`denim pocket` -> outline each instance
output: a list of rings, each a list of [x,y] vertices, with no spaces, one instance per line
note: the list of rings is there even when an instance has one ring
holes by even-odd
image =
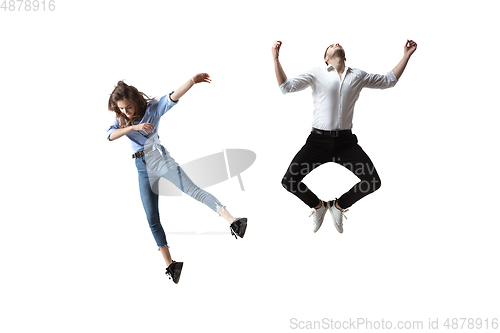
[[[146,170],[146,164],[143,156],[135,159],[135,164],[138,170]]]

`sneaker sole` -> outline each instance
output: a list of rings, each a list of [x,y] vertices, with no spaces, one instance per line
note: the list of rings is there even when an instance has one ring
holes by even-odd
[[[245,234],[247,226],[247,218],[240,218],[242,219],[238,219],[242,222],[240,225],[240,234],[237,235],[242,238],[243,238]]]
[[[338,223],[334,222],[335,228],[336,228],[338,232],[342,234],[343,232],[343,228],[341,228],[336,224]]]
[[[323,212],[322,218],[319,224],[319,225],[316,230],[313,230],[314,234],[315,233],[319,230],[322,225],[324,221],[324,219],[328,210],[330,209],[328,207],[326,210],[325,208],[324,214]]]
[[[176,279],[173,279],[173,280],[176,285],[179,281],[181,274],[183,266],[183,262],[180,262],[177,266],[180,268],[178,269],[179,273]]]
[[[332,211],[332,206],[330,206],[329,209],[328,209],[333,220],[334,225],[337,231],[342,234],[343,232],[343,227],[339,227],[337,223],[333,212]]]
[[[314,230],[312,231],[315,233],[320,229],[323,223],[323,219],[319,224],[319,226]]]

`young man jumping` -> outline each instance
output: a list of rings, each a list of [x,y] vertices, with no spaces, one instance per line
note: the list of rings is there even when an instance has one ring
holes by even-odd
[[[381,181],[371,160],[358,144],[357,137],[351,132],[354,106],[363,87],[383,89],[393,87],[401,76],[411,56],[417,48],[417,44],[409,39],[405,44],[403,57],[396,67],[385,75],[369,74],[361,70],[345,66],[345,52],[342,46],[338,44],[332,44],[326,50],[324,56],[326,66],[317,68],[293,78],[289,79],[285,74],[279,60],[279,53],[282,41],[275,41],[272,48],[276,78],[283,94],[299,91],[311,86],[314,106],[312,130],[305,144],[293,159],[282,181],[282,185],[290,192],[294,194],[312,209],[313,225],[313,233],[321,227],[326,211],[330,210],[335,226],[339,233],[343,233],[343,217],[348,208],[365,196],[377,190],[381,185]],[[320,200],[301,180],[316,167],[328,162],[334,162],[344,166],[354,173],[361,180],[339,198],[328,202]]]

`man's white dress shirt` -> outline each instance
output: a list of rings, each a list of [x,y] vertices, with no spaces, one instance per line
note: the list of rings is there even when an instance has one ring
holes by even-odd
[[[314,105],[313,120],[312,127],[323,130],[344,130],[351,129],[354,109],[355,104],[359,96],[361,89],[365,87],[370,88],[386,89],[394,86],[397,82],[395,74],[391,71],[385,75],[375,74],[369,74],[361,70],[354,68],[346,67],[341,78],[333,65],[318,67],[296,77],[286,80],[280,87],[283,94],[303,90],[310,86],[312,89],[312,94]]]

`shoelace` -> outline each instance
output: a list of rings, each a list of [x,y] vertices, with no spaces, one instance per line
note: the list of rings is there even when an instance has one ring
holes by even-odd
[[[334,207],[341,212],[341,216],[343,220],[343,218],[347,219],[347,215],[346,217],[345,212],[347,212],[350,210],[348,209],[342,209],[344,210],[340,209],[340,210],[335,206],[336,204],[337,198],[334,202],[333,200],[329,205],[330,205],[330,210],[333,206]],[[342,222],[341,223],[342,225]]]
[[[343,213],[348,212],[349,209],[343,209],[345,210],[340,210],[341,214],[342,217],[346,219],[347,219],[347,216]]]
[[[326,203],[322,202],[322,204],[319,208],[315,209],[317,208],[313,208],[310,215],[308,216],[310,217],[318,211],[319,209],[324,208],[328,209],[328,203]]]
[[[172,272],[168,266],[166,269],[166,275],[170,278],[168,279],[173,279],[173,270]],[[176,261],[172,261],[171,265],[175,263],[176,263]]]
[[[310,217],[317,212],[318,209],[313,208],[310,215],[308,216]]]

